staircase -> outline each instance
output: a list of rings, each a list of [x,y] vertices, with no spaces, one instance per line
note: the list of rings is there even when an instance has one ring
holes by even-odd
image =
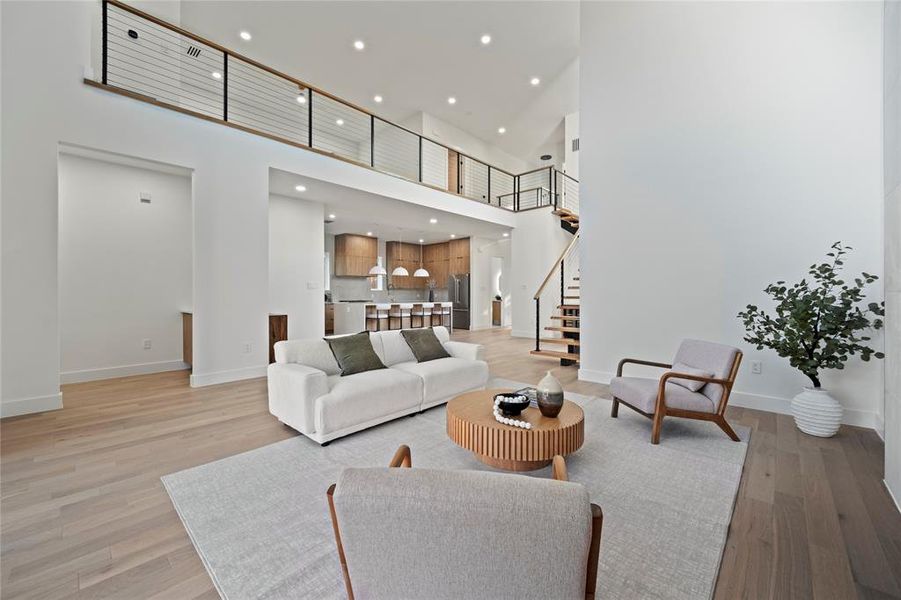
[[[566,230],[574,234],[579,230],[579,215],[566,208],[558,208],[553,211],[553,214],[559,216],[561,221],[561,226]]]
[[[565,220],[561,217],[561,226],[565,223],[574,224],[573,239],[555,263],[534,297],[536,309],[536,347],[529,354],[559,360],[562,366],[578,364],[580,357],[580,281],[578,244],[580,239],[578,229],[578,216],[570,213],[576,220]],[[550,285],[551,281],[559,282],[559,286]]]

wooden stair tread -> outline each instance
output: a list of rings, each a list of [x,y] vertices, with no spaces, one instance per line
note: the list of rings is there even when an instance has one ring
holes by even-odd
[[[580,333],[580,327],[558,326],[546,326],[545,330],[551,331],[555,331],[567,333]]]
[[[580,299],[580,296],[576,295],[565,295],[564,294],[563,299]]]
[[[580,315],[552,315],[550,318],[555,320],[574,321],[580,321]]]
[[[543,343],[558,344],[563,345],[580,346],[580,340],[571,338],[540,338],[539,342]]]
[[[580,285],[576,285],[574,286],[567,286],[567,289],[580,289]]]
[[[571,310],[580,310],[580,305],[576,304],[562,304],[557,306],[558,309]]]
[[[562,359],[578,361],[580,359],[580,355],[575,353],[563,352],[547,350],[531,350],[530,354],[534,355],[550,357],[558,359]]]

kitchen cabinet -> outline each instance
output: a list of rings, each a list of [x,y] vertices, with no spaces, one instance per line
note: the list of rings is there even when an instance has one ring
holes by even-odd
[[[340,234],[335,236],[335,260],[334,275],[338,277],[367,277],[370,269],[378,262],[378,238],[354,234]]]
[[[449,274],[466,274],[470,273],[470,238],[463,238],[448,241],[449,249]]]
[[[413,274],[420,265],[420,250],[418,244],[414,244],[394,241],[386,243],[386,268],[389,274],[396,268],[402,266],[407,269],[409,276],[391,276],[390,281],[395,288],[402,289],[415,289],[424,287],[424,278],[414,278]]]

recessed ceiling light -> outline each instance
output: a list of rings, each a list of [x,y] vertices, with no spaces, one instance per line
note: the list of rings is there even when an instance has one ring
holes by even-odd
[[[531,77],[530,83],[531,85],[536,86],[540,84],[540,79],[537,77],[533,77],[532,79]]]
[[[336,215],[334,214],[329,214],[328,217],[330,219],[335,219],[336,217]]]
[[[356,50],[360,51],[364,50],[365,46],[365,43],[361,40],[357,40],[355,41],[354,41],[353,45]]]
[[[424,239],[419,239],[419,243],[424,243]]]
[[[295,185],[295,190],[299,192],[305,192],[307,188],[303,185],[297,185],[296,187]]]
[[[480,40],[483,45],[487,45],[490,44],[491,40],[491,36],[487,34],[481,36]]]
[[[373,232],[369,231],[365,234],[368,236],[372,236],[373,234]]]
[[[214,79],[218,80],[222,78],[222,74],[220,72],[216,71],[214,71],[211,75]]]
[[[456,236],[456,234],[450,234],[451,239],[452,238],[455,238]]]
[[[343,126],[344,124],[344,123],[343,119],[338,119],[334,122],[339,126]]]
[[[447,99],[448,104],[450,104],[452,105],[456,103],[456,98],[452,96]]]
[[[439,221],[435,218],[430,218],[429,222],[432,224],[435,224]]]
[[[505,127],[499,127],[497,131],[498,131],[498,134],[505,134],[506,130]]]
[[[249,32],[245,31],[241,31],[239,34],[241,38],[245,41],[249,41],[252,39],[252,35]]]
[[[302,94],[299,94],[296,99],[298,103],[303,104],[307,103],[306,102],[306,96]]]
[[[505,232],[503,233],[503,237],[509,237],[509,233]]]
[[[383,97],[380,95],[375,95],[373,99],[376,103],[380,103],[383,101]]]

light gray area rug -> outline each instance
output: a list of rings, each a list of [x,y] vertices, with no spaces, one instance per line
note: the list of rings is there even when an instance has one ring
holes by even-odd
[[[161,478],[220,595],[227,600],[301,598],[344,598],[345,591],[327,507],[326,490],[344,466],[385,466],[400,443],[411,446],[414,467],[491,470],[449,440],[445,431],[445,410],[442,405],[412,418],[402,418],[333,442],[327,448],[301,436]],[[618,420],[609,418],[610,401],[567,393],[567,398],[583,406],[586,418],[586,442],[578,452],[566,458],[570,480],[584,484],[604,513],[598,581],[600,599],[664,598],[708,598],[712,596],[747,449],[748,428],[735,427],[743,442],[733,443],[713,424],[676,419],[665,420],[660,446],[649,444],[651,422],[627,409],[620,409]],[[495,378],[490,387],[520,388],[525,385]],[[550,478],[549,468],[529,475]]]

